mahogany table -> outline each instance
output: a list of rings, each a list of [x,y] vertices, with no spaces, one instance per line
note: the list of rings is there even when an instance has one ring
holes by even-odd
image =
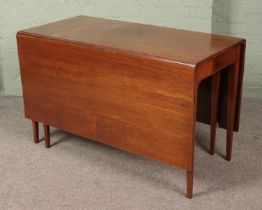
[[[239,119],[245,48],[245,40],[236,38],[182,30],[82,16],[72,18],[18,32],[17,37],[23,92],[25,116],[33,121],[34,137],[35,142],[39,142],[38,131],[38,122],[44,123],[46,148],[50,146],[50,137],[49,126],[53,126],[84,137],[139,155],[163,162],[187,171],[187,197],[192,198],[194,161],[195,129],[196,120],[211,125],[211,154],[214,150],[214,140],[216,125],[227,129],[227,152],[226,159],[231,160],[233,130],[237,131],[239,126]]]

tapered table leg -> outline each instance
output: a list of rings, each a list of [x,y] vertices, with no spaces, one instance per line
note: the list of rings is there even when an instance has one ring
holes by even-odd
[[[191,199],[193,194],[193,169],[192,171],[188,171],[185,173],[187,173],[186,177],[187,175],[187,198]]]
[[[230,68],[228,71],[227,98],[227,136],[226,155],[226,160],[230,161],[232,156],[232,152],[233,134],[234,125],[235,115],[236,102],[237,94],[238,83],[239,65],[239,61],[236,61],[233,68]]]
[[[50,147],[50,129],[49,125],[44,124],[44,128],[45,142],[45,147],[48,148]]]
[[[34,143],[39,143],[39,123],[36,121],[32,120],[33,131]]]
[[[217,125],[218,107],[218,103],[220,84],[220,72],[218,72],[212,76],[211,96],[211,114],[210,133],[210,154],[213,155],[214,153],[215,148],[216,132]]]

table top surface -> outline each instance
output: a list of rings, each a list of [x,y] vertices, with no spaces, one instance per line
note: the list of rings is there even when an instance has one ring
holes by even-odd
[[[17,33],[58,40],[97,47],[101,47],[113,50],[122,50],[138,54],[185,65],[195,66],[199,63],[224,51],[231,47],[244,41],[243,39],[225,36],[211,34],[177,29],[168,28],[142,24],[134,23],[83,16],[75,17],[24,30]]]

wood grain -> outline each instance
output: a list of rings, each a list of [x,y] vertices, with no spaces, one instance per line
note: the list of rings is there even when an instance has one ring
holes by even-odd
[[[196,115],[201,122],[211,123],[214,129],[215,123],[223,124],[227,118],[227,157],[231,156],[232,146],[232,133],[239,123],[239,116],[243,70],[244,48],[243,39],[140,24],[80,16],[17,32],[17,36],[19,57],[25,109],[25,116],[33,121],[44,123],[45,139],[45,144],[48,149],[50,145],[50,125],[84,137],[136,154],[166,163],[187,170],[187,197],[192,198],[193,190],[195,129]],[[207,85],[202,89],[200,85],[221,72],[221,87],[225,85],[224,72],[234,64],[235,68],[228,75],[227,90],[221,89],[219,98],[227,92],[227,109],[226,113],[221,107],[225,105],[225,100],[220,100],[216,111],[216,96],[210,101],[209,94],[212,88]],[[199,108],[198,95],[206,107],[203,112]],[[214,89],[217,97],[218,83],[214,82]],[[208,112],[212,103],[212,120]],[[206,92],[208,97],[203,97],[202,90]],[[214,138],[214,130],[210,138]]]
[[[167,64],[161,61],[142,59],[136,56],[131,57],[121,53],[110,54],[101,50],[55,41],[21,35],[19,41],[21,68],[26,118],[37,119],[45,124],[64,129],[71,132],[130,152],[162,161],[186,169],[191,169],[191,163],[193,136],[191,131],[194,124],[194,88],[195,88],[193,71],[182,67],[178,68],[175,64]],[[41,102],[48,97],[48,103]]]
[[[160,59],[186,65],[193,66],[207,59],[222,53],[233,46],[243,41],[243,39],[233,37],[183,30],[149,25],[112,20],[83,16],[75,17],[22,31],[21,33],[41,37],[45,37],[49,39],[62,40],[72,43],[77,43],[83,45],[93,46],[110,50],[114,49],[157,59]]]

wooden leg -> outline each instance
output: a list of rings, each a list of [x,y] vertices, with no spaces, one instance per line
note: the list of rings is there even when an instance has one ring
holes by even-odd
[[[188,171],[186,172],[187,174],[187,198],[191,199],[193,194],[193,169],[192,171]]]
[[[48,148],[50,147],[50,129],[49,125],[44,124],[44,128],[45,142],[45,147]]]
[[[218,103],[220,84],[220,72],[218,72],[212,76],[211,102],[211,118],[210,129],[211,127],[210,136],[210,154],[213,155],[214,153],[215,147],[216,131],[217,125],[218,107]]]
[[[39,143],[39,125],[37,121],[32,120],[33,131],[34,143]]]
[[[227,94],[227,136],[226,155],[226,160],[230,161],[232,156],[232,152],[233,134],[234,125],[235,115],[235,111],[237,92],[238,82],[239,62],[238,60],[234,65],[234,67],[229,69],[228,71],[228,75]]]

